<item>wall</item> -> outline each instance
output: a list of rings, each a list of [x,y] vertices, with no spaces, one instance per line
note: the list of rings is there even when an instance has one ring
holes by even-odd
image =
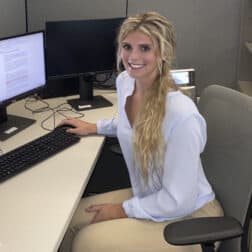
[[[244,4],[242,12],[241,36],[240,45],[240,60],[239,71],[240,69],[239,75],[239,79],[245,81],[252,81],[252,69],[251,71],[252,63],[252,46],[249,51],[246,45],[246,42],[252,42],[252,1],[250,0],[243,0],[243,4]]]
[[[174,23],[177,33],[177,59],[174,66],[178,68],[194,67],[196,70],[196,83],[200,93],[204,87],[213,83],[228,86],[233,88],[237,88],[238,56],[240,31],[241,9],[242,1],[238,0],[214,0],[210,1],[192,0],[128,0],[128,14],[131,14],[148,10],[155,10],[166,16]],[[29,31],[44,29],[46,21],[69,19],[100,18],[125,16],[127,0],[31,0],[27,0],[28,6],[28,23]],[[5,9],[4,14],[0,16],[0,35],[3,36],[25,31],[24,1],[16,0],[1,0],[0,5],[1,10]]]
[[[240,55],[238,65],[239,65],[239,69],[238,78],[241,91],[242,91],[252,96],[252,42],[252,1],[250,0],[243,0],[243,7],[241,12],[242,14],[241,30],[240,43]]]
[[[46,21],[73,20],[84,19],[101,18],[105,18],[125,16],[126,10],[125,0],[91,0],[46,0],[28,0],[28,8],[29,18],[28,16],[29,31],[32,31],[40,29],[44,29]]]
[[[196,81],[199,93],[205,87],[213,83],[228,86],[233,88],[237,88],[237,70],[240,24],[240,16],[241,2],[238,0],[214,0],[210,1],[192,0],[179,0],[175,1],[169,0],[145,0],[143,6],[142,1],[134,0],[129,0],[129,14],[150,10],[154,10],[159,12],[168,17],[173,23],[177,32],[177,60],[175,65],[179,68],[192,67],[196,68]]]
[[[24,33],[26,30],[25,8],[25,6],[24,1],[16,0],[1,0],[0,3],[0,38],[2,37],[16,35],[14,34]]]

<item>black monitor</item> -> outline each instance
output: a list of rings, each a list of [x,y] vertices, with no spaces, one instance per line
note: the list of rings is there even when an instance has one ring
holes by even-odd
[[[79,89],[80,99],[70,100],[69,102],[75,109],[79,110],[90,109],[112,105],[111,103],[100,96],[93,96],[93,91],[92,78],[94,74],[101,73],[111,72],[116,69],[116,38],[118,29],[124,18],[112,18],[110,19],[99,19],[79,20],[46,22],[46,41],[47,65],[48,79],[65,77],[66,78],[75,76],[79,78]]]
[[[12,103],[29,95],[36,93],[41,89],[45,87],[46,83],[45,49],[44,42],[44,34],[43,30],[38,32],[28,33],[11,37],[0,39],[0,140],[4,140],[17,133],[32,124],[35,120],[19,116],[7,114],[7,106]]]

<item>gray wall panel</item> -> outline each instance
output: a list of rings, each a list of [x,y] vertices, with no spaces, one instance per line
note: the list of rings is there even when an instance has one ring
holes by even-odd
[[[29,27],[29,31],[35,31],[33,30],[44,29],[45,21],[68,20],[88,19],[95,18],[104,18],[125,16],[126,11],[126,7],[125,0],[91,0],[45,0],[28,0],[28,10],[29,14],[28,19]]]
[[[240,45],[240,55],[239,76],[239,80],[246,81],[252,81],[252,54],[245,45],[246,42],[251,42],[252,40],[252,1],[250,0],[244,0],[243,3],[244,4],[242,12],[241,36]]]
[[[16,0],[1,0],[0,3],[0,37],[10,36],[22,33],[24,33],[26,29],[25,12],[25,6],[24,1]]]
[[[198,90],[200,93],[204,87],[213,83],[237,88],[237,71],[238,53],[240,29],[240,20],[241,0],[214,0],[210,1],[192,0],[179,0],[175,1],[169,0],[147,0],[143,1],[137,0],[129,0],[129,6],[128,11],[129,15],[135,13],[150,10],[155,10],[168,17],[174,23],[177,33],[177,60],[174,66],[179,68],[188,67],[195,67],[196,71],[196,79]]]
[[[206,86],[213,83],[224,85],[236,88],[237,80],[238,49],[239,47],[241,7],[242,1],[238,0],[214,0],[210,1],[194,0],[128,0],[128,15],[149,10],[155,10],[166,16],[174,23],[177,33],[177,58],[175,66],[179,68],[188,67],[194,67],[196,70],[196,79],[199,92]],[[126,0],[32,0],[28,0],[28,14],[29,31],[44,29],[45,21],[61,20],[68,19],[103,18],[124,16],[126,12]],[[25,10],[24,1],[16,0],[0,0],[0,7],[1,12],[0,19],[0,36],[5,36],[25,32]]]

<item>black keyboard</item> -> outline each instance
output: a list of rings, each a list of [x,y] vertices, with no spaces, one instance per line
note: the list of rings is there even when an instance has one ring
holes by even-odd
[[[62,150],[67,148],[78,142],[81,138],[79,136],[66,132],[67,127],[59,127],[43,136],[36,139],[1,156],[0,157],[0,182],[2,182],[9,178],[46,159]]]

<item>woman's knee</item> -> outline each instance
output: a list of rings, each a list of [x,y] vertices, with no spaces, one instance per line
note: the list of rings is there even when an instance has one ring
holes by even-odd
[[[99,228],[96,228],[97,224],[93,224],[85,227],[80,230],[76,235],[73,241],[72,246],[72,252],[102,252],[100,251],[106,252],[106,245],[107,241],[105,239],[105,245],[104,242],[104,236],[100,234]]]

